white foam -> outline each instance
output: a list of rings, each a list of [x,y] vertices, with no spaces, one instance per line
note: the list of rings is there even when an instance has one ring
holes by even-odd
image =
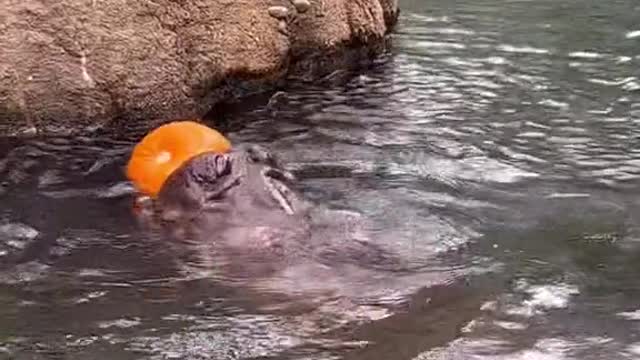
[[[635,31],[630,31],[626,33],[625,37],[628,39],[630,39],[640,37],[640,30],[633,30]]]
[[[638,342],[637,342],[627,346],[624,351],[626,353],[631,356],[640,356],[640,343]]]
[[[497,50],[506,52],[515,53],[519,53],[540,54],[548,54],[550,50],[526,46],[514,46],[505,44],[497,46]]]
[[[628,320],[636,321],[640,320],[640,309],[637,310],[629,312],[623,312],[616,314],[616,315],[625,319]]]
[[[602,57],[602,55],[598,53],[593,52],[577,51],[578,52],[573,52],[568,54],[568,56],[573,58],[590,59],[594,59]]]
[[[465,359],[488,360],[561,360],[568,359],[568,354],[575,344],[571,342],[561,339],[550,338],[537,341],[530,349],[528,349],[512,352],[508,350],[513,345],[503,340],[491,339],[459,339],[452,342],[446,347],[437,348],[421,354],[413,359],[416,360],[439,359]]]
[[[578,288],[574,286],[566,284],[560,284],[556,285],[550,285],[534,286],[526,291],[532,296],[531,300],[525,301],[525,304],[536,307],[549,309],[554,308],[563,308],[567,307],[570,296],[579,294]]]
[[[7,224],[0,225],[0,236],[4,238],[14,238],[30,240],[38,236],[39,232],[34,228],[24,224],[20,223],[9,223]]]
[[[619,56],[617,59],[617,63],[627,63],[633,60],[633,58],[628,56]]]
[[[113,328],[111,327],[124,328],[128,328],[137,326],[141,324],[140,318],[136,318],[132,320],[128,319],[119,319],[111,321],[105,321],[98,323],[98,327],[102,329]]]
[[[520,285],[521,290],[528,294],[530,298],[522,302],[521,305],[509,307],[506,311],[507,314],[529,317],[543,313],[546,310],[567,308],[571,296],[579,294],[578,288],[572,285],[566,284],[543,285],[535,286],[527,286],[525,283]]]
[[[508,330],[523,330],[527,328],[527,325],[522,323],[506,321],[494,321],[494,324],[499,327]]]
[[[546,99],[539,102],[538,103],[538,104],[554,108],[563,109],[569,108],[569,104],[565,102],[562,102],[551,99]]]
[[[545,197],[549,199],[560,198],[586,198],[591,196],[590,194],[586,193],[553,193],[548,195]]]

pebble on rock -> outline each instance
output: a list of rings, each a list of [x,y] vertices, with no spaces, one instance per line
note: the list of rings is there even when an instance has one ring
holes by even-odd
[[[285,21],[281,20],[278,25],[278,31],[283,34],[285,35],[289,35],[288,28],[287,30],[287,25]]]
[[[289,11],[286,7],[282,6],[273,6],[268,8],[269,15],[277,19],[284,19],[288,16],[289,12]]]
[[[292,0],[292,2],[298,13],[304,13],[308,11],[311,7],[311,4],[309,0]]]

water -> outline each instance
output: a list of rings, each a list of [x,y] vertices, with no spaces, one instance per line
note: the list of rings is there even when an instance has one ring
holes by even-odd
[[[332,207],[361,213],[367,218],[370,237],[421,267],[410,274],[381,273],[379,279],[354,268],[338,274],[299,270],[260,288],[214,276],[202,263],[176,260],[175,248],[156,240],[137,224],[132,213],[133,193],[121,173],[132,145],[145,131],[139,127],[87,137],[0,141],[0,238],[0,355],[17,359],[237,359],[242,358],[461,359],[640,359],[640,288],[637,277],[640,249],[638,182],[640,172],[640,23],[640,5],[633,0],[601,1],[404,0],[393,49],[370,69],[344,81],[332,78],[315,85],[301,85],[239,111],[219,113],[215,125],[226,131],[233,142],[261,143],[279,154],[301,178],[305,196]],[[329,291],[330,296],[309,292],[315,288]]]

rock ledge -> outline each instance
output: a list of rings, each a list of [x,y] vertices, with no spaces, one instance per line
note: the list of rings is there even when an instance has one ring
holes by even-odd
[[[201,117],[217,103],[295,76],[321,76],[335,66],[347,65],[356,58],[377,52],[398,16],[398,0],[66,0],[4,0],[0,16],[0,47],[4,50],[0,59],[0,134],[49,132],[58,129],[84,129],[124,121]]]

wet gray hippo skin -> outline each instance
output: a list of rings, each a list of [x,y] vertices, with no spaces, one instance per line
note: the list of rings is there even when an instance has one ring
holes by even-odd
[[[295,190],[295,179],[270,152],[259,146],[244,146],[227,154],[205,153],[195,157],[183,165],[168,178],[154,203],[150,206],[149,219],[156,224],[162,223],[165,229],[171,229],[175,238],[187,238],[200,249],[196,252],[218,265],[223,257],[228,265],[249,276],[255,272],[264,275],[291,265],[313,259],[317,263],[332,267],[348,263],[366,267],[396,267],[400,264],[394,256],[369,241],[362,230],[362,219],[355,213],[330,210],[307,201]]]

